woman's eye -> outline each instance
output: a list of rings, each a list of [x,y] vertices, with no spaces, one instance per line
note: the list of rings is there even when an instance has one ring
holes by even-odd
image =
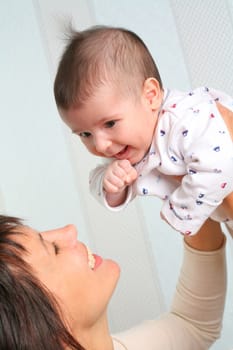
[[[91,136],[91,133],[87,132],[83,132],[79,133],[79,136],[82,138],[87,138]]]
[[[55,255],[59,255],[58,254],[60,250],[59,246],[54,242],[53,243],[53,244]]]
[[[112,128],[116,123],[116,121],[112,120],[113,121],[109,121],[105,123],[105,126],[108,128]]]

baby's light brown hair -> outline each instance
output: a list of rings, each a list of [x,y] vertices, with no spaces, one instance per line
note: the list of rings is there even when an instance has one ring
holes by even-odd
[[[100,86],[105,84],[116,87],[123,96],[127,96],[132,95],[136,97],[140,96],[145,80],[151,77],[156,78],[162,89],[162,83],[158,69],[148,49],[143,41],[133,32],[123,28],[100,26],[95,26],[86,30],[80,31],[71,30],[68,43],[61,58],[58,68],[54,84],[54,93],[57,106],[62,109],[67,110],[72,107],[80,107],[87,102],[89,98],[95,95],[95,92]]]

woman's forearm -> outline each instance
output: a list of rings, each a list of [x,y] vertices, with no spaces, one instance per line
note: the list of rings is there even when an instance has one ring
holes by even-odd
[[[200,241],[191,242],[192,246],[197,246],[199,250],[192,248],[186,244],[185,246],[184,257],[179,280],[171,312],[180,318],[187,328],[191,334],[194,330],[194,335],[200,345],[199,349],[207,349],[220,335],[225,301],[226,287],[226,272],[225,249],[225,236],[220,233],[216,225],[208,224],[206,227],[207,232],[203,232],[203,236]],[[206,242],[206,239],[210,241],[211,243]],[[211,226],[213,230],[210,230]],[[212,236],[208,236],[212,233]]]

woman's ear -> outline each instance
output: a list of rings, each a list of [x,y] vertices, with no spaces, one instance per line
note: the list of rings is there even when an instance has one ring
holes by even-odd
[[[154,111],[160,108],[162,101],[163,92],[161,88],[160,87],[159,82],[154,78],[149,78],[145,80],[143,87],[143,98],[145,99],[146,103],[148,103],[152,110],[154,110]]]

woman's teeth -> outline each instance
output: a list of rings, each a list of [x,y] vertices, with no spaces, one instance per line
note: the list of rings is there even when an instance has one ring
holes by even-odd
[[[90,249],[88,248],[90,247],[87,247],[88,257],[88,264],[91,269],[94,269],[95,263],[95,258],[92,253]]]

